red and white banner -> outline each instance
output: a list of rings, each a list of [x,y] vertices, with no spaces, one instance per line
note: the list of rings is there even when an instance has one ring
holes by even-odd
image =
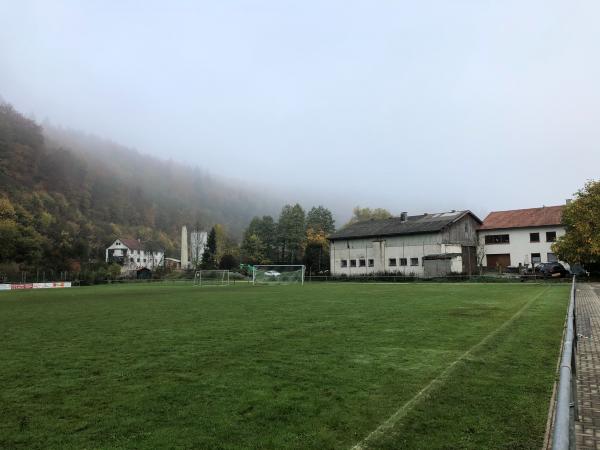
[[[0,284],[0,290],[14,290],[33,289],[56,288],[67,288],[72,286],[71,282],[47,282],[45,283],[31,283],[9,284]]]

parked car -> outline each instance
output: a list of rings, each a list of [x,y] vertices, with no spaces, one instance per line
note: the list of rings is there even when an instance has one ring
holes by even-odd
[[[572,264],[570,268],[571,272],[571,274],[580,277],[588,277],[590,276],[590,272],[588,271],[582,266],[578,264]]]
[[[535,267],[534,272],[541,275],[545,277],[563,277],[568,276],[571,274],[561,263],[557,262],[550,262],[548,263],[540,263]]]

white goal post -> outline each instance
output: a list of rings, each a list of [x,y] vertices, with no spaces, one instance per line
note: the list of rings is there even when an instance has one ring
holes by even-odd
[[[304,285],[305,265],[254,265],[252,272],[252,284],[287,284],[298,283]]]
[[[199,270],[195,272],[193,286],[225,286],[230,284],[230,274],[229,270]]]

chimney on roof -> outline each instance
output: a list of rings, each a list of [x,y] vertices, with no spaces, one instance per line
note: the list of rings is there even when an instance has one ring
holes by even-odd
[[[406,222],[407,220],[407,212],[401,212],[400,216],[401,222]]]

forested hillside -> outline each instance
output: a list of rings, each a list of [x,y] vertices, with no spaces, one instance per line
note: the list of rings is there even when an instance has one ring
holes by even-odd
[[[25,117],[6,104],[0,104],[0,264],[19,265],[19,269],[48,268],[55,270],[77,269],[80,264],[103,259],[105,246],[118,236],[129,236],[155,242],[171,254],[176,254],[179,244],[179,235],[182,224],[199,224],[206,229],[216,223],[223,223],[234,236],[239,236],[253,215],[274,211],[272,204],[265,197],[242,186],[235,186],[198,169],[191,169],[170,161],[162,161],[98,138],[80,133],[51,127],[45,128]]]

